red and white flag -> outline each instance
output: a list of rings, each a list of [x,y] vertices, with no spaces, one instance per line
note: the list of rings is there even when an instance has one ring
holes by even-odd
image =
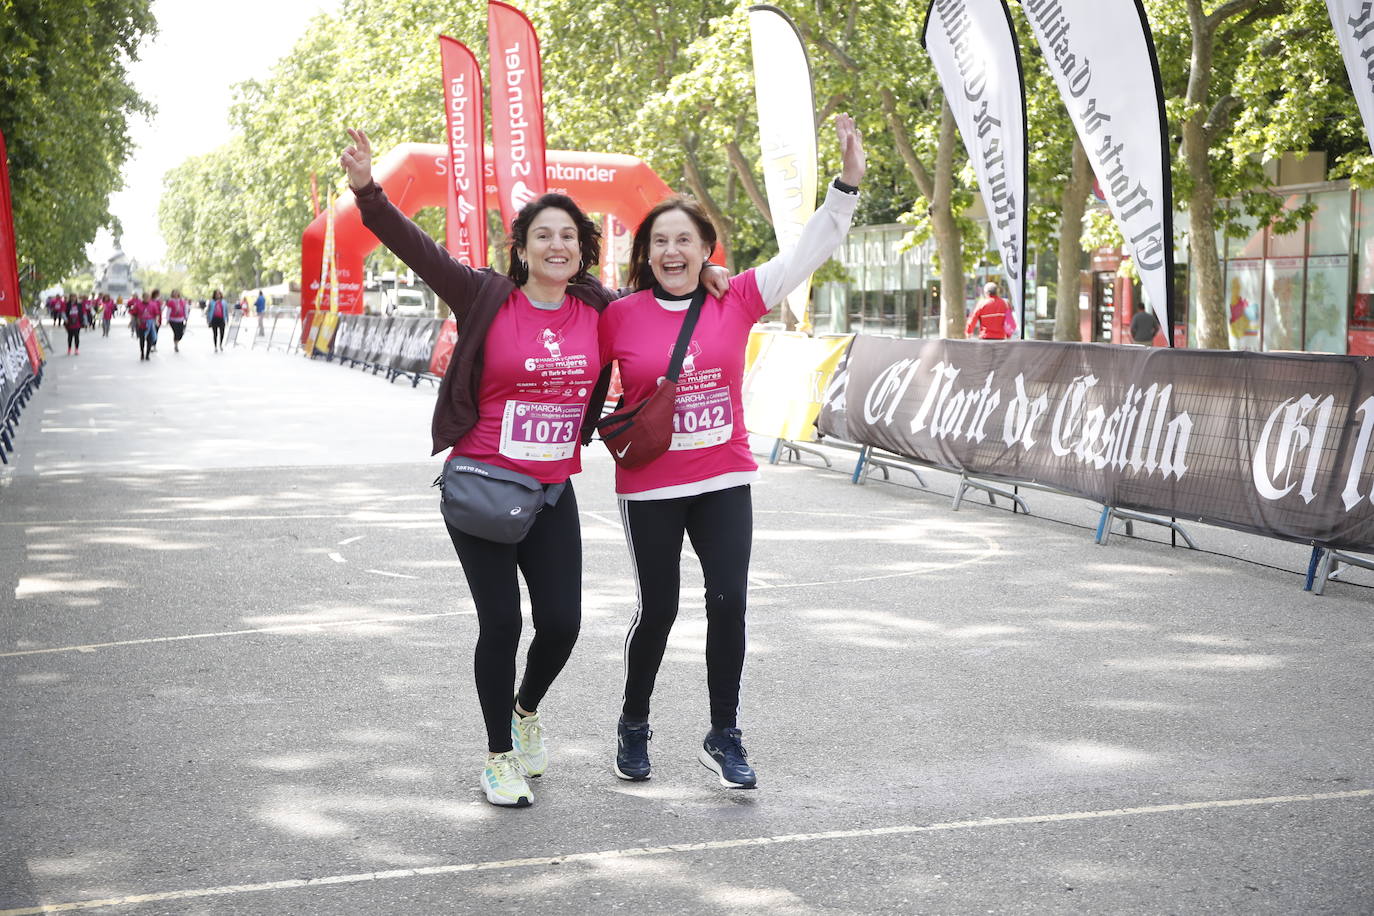
[[[0,317],[22,317],[22,307],[17,262],[16,240],[13,223],[13,213],[6,146],[3,133],[0,131]]]
[[[497,0],[488,2],[488,36],[490,61],[493,156],[500,209],[504,226],[509,227],[521,207],[547,191],[545,167],[545,134],[542,92],[542,73],[538,40],[532,25],[526,16],[515,8]]]
[[[487,267],[487,230],[484,171],[484,129],[482,112],[483,92],[480,68],[473,52],[456,40],[441,34],[440,41],[449,163],[448,209],[446,225],[446,247],[457,260],[474,268]]]

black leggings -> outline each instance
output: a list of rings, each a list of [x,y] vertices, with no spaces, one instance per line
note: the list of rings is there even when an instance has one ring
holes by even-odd
[[[75,328],[67,327],[67,345],[69,350],[74,346],[79,350],[79,341],[81,328]]]
[[[555,506],[543,508],[525,539],[518,544],[503,544],[469,535],[447,526],[475,603],[479,630],[474,656],[475,679],[491,752],[500,753],[512,750],[510,727],[516,660],[522,625],[517,569],[523,575],[529,595],[534,632],[517,698],[525,711],[534,712],[570,656],[580,630],[582,554],[577,500],[570,481]]]
[[[212,336],[214,345],[218,347],[223,344],[225,333],[225,323],[224,319],[211,319],[209,323],[212,330]]]
[[[169,321],[169,325],[173,331],[174,339],[174,343],[179,343],[183,336],[186,326],[184,321]]]
[[[752,540],[751,488],[747,485],[673,500],[620,501],[621,515],[637,579],[638,607],[625,642],[625,690],[622,714],[628,721],[645,721],[649,718],[650,699],[669,635],[678,611],[682,541],[686,532],[701,562],[705,583],[705,608],[707,620],[706,661],[711,723],[714,728],[731,728],[737,725],[740,685],[746,645],[747,580]]]

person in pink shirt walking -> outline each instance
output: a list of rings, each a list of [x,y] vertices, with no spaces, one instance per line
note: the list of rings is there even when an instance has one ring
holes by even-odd
[[[843,168],[792,250],[733,278],[724,297],[706,296],[690,338],[691,365],[684,364],[677,388],[673,437],[668,451],[637,468],[616,468],[616,491],[636,581],[637,607],[625,643],[625,688],[618,728],[614,772],[620,779],[649,779],[650,699],[678,606],[683,537],[690,538],[705,577],[706,662],[710,725],[697,758],[729,789],[751,789],[758,785],[738,728],[740,684],[746,649],[745,619],[752,534],[751,483],[759,478],[744,422],[742,394],[745,352],[750,329],[775,304],[828,260],[845,238],[858,204],[858,186],[866,170],[866,154],[852,118],[842,114],[835,121]],[[618,360],[626,404],[648,397],[664,374],[691,300],[697,292],[699,271],[716,246],[716,231],[702,206],[689,198],[671,198],[654,207],[634,232],[629,281],[641,291],[611,303],[601,316],[602,361]]]
[[[160,290],[154,289],[148,299],[140,302],[137,314],[140,356],[140,360],[150,360],[156,345],[158,333],[162,318],[162,304],[159,296]]]
[[[167,321],[172,330],[174,337],[174,352],[179,352],[179,343],[185,333],[188,309],[188,304],[181,296],[180,291],[174,289],[166,303]]]
[[[102,338],[108,338],[112,319],[116,309],[116,304],[113,298],[109,294],[105,294],[101,300]]]
[[[219,290],[215,290],[206,308],[207,325],[212,329],[212,339],[215,351],[222,352],[226,326],[228,321],[230,307]]]

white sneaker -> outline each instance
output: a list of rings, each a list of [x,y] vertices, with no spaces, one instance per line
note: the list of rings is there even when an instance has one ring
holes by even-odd
[[[544,742],[542,725],[538,712],[523,717],[513,710],[511,724],[511,732],[514,751],[519,757],[525,774],[530,777],[540,777],[545,771],[548,764],[548,753]]]
[[[488,757],[481,779],[483,789],[489,802],[496,806],[523,807],[531,805],[533,801],[533,795],[524,777],[523,768],[518,755],[514,750]]]

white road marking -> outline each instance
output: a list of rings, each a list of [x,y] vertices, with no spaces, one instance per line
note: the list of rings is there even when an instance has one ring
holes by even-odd
[[[360,540],[364,538],[364,535],[360,535],[345,539],[337,543],[337,546],[345,546]]]
[[[329,559],[340,564],[345,564],[347,561],[339,552],[330,552],[328,555]]]
[[[375,569],[368,569],[364,571],[366,572],[384,576],[404,579],[417,580],[420,578],[412,575],[403,574]]]
[[[303,515],[253,515],[231,516],[226,515],[204,516],[134,516],[121,519],[75,519],[8,521],[0,521],[0,526],[11,527],[42,527],[60,525],[105,526],[130,527],[148,523],[177,522],[244,521],[350,519],[359,518],[354,514],[307,514]]]
[[[600,522],[619,531],[623,529],[617,520],[610,519],[603,515],[593,511],[582,510],[581,514]]]
[[[332,627],[380,623],[417,621],[457,616],[473,616],[476,611],[461,611],[427,614],[416,614],[334,621],[324,621],[283,625],[251,629],[194,634],[72,646],[37,649],[0,653],[0,658],[4,658],[68,652],[93,652],[100,649],[244,635],[298,631],[314,631]]]
[[[741,848],[1001,827],[1048,824],[1159,814],[1374,797],[1374,788],[1342,792],[1197,802],[1013,817],[996,817],[923,825],[908,825],[771,836],[574,853],[553,856],[432,866],[248,884],[231,885],[69,902],[0,911],[0,916],[23,916],[144,903],[226,896],[239,894],[422,877],[549,866]]]

